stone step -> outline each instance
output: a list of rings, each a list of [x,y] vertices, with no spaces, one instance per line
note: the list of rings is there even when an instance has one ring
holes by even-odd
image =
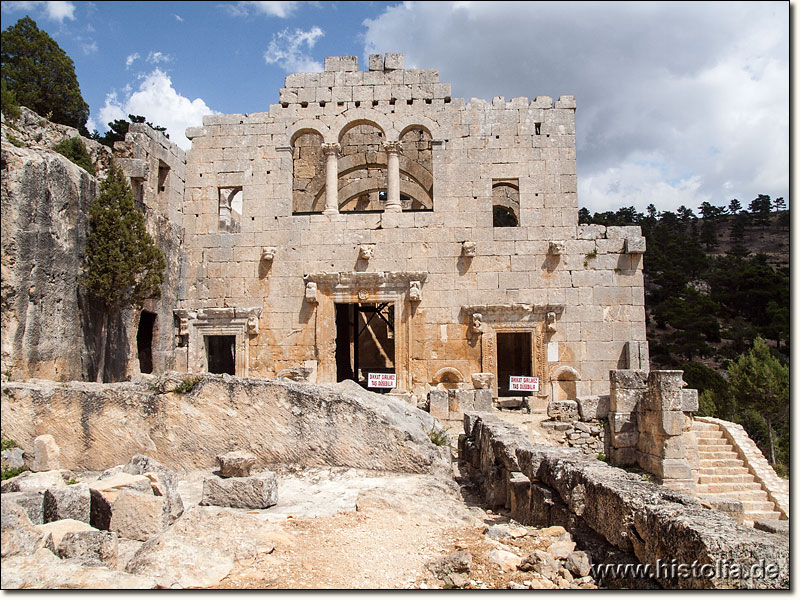
[[[698,431],[700,430],[705,431],[709,430],[716,431],[720,431],[719,427],[715,424],[711,423],[707,423],[699,421],[694,421],[693,424],[695,430]]]
[[[699,483],[697,486],[697,493],[716,494],[729,492],[733,493],[762,491],[760,484],[754,482],[752,483]]]
[[[722,431],[718,429],[716,430],[695,430],[695,435],[698,440],[702,439],[706,440],[719,439],[725,439]]]
[[[726,498],[740,500],[744,502],[748,501],[757,502],[768,502],[769,499],[765,491],[761,490],[751,490],[738,492],[734,491],[722,492],[717,492],[697,491],[696,494],[699,497],[714,496],[718,497],[722,496]]]
[[[754,475],[747,473],[742,474],[715,474],[711,475],[705,474],[700,474],[698,478],[698,483],[703,484],[730,483],[730,484],[747,483],[751,483],[755,481]]]
[[[743,506],[746,513],[759,512],[770,512],[774,511],[775,507],[774,503],[770,501],[759,501],[747,500],[743,502]]]
[[[780,513],[776,511],[760,511],[756,512],[745,512],[745,519],[753,521],[762,520],[780,520]]]
[[[717,467],[709,467],[701,466],[697,471],[699,475],[739,475],[750,474],[747,468],[743,466]]]
[[[698,445],[706,446],[707,445],[711,446],[716,445],[724,445],[726,446],[730,445],[729,441],[723,438],[717,438],[699,437],[695,439],[697,439]]]
[[[700,459],[738,459],[736,452],[730,451],[705,451],[698,449]]]
[[[700,461],[700,468],[710,468],[723,467],[734,468],[732,467],[744,468],[743,464],[741,460],[737,458],[734,459],[730,458],[724,459],[705,459]]]

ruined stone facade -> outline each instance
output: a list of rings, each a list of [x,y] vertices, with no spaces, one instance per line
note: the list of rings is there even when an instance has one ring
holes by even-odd
[[[187,152],[182,208],[185,262],[175,319],[174,367],[189,372],[223,370],[240,375],[272,377],[301,369],[310,381],[331,382],[347,378],[365,380],[368,371],[391,372],[397,375],[395,393],[422,397],[432,386],[469,387],[472,373],[494,373],[493,393],[503,392],[509,375],[539,376],[541,399],[609,393],[608,370],[618,368],[648,368],[641,258],[645,244],[638,227],[578,226],[573,97],[467,101],[453,97],[435,70],[405,69],[402,55],[370,56],[369,71],[359,71],[355,57],[328,57],[324,72],[289,74],[277,104],[264,113],[207,116],[202,127],[188,129],[193,148]]]
[[[82,379],[121,380],[141,372],[211,372],[325,382],[353,379],[365,383],[369,374],[394,374],[393,393],[422,400],[431,388],[473,389],[473,376],[481,373],[494,398],[516,394],[508,388],[510,375],[539,377],[539,389],[530,400],[540,403],[609,394],[609,369],[648,369],[641,257],[646,245],[638,227],[579,226],[573,97],[459,100],[435,70],[405,69],[403,55],[370,56],[369,70],[359,71],[355,57],[328,57],[324,72],[291,74],[268,113],[205,116],[203,126],[187,130],[193,148],[186,153],[143,124],[132,124],[126,140],[114,148],[169,266],[161,300],[148,302],[142,315],[124,315],[117,339],[105,345],[120,356],[98,357],[92,341],[79,357],[64,346],[64,361],[81,366]],[[34,372],[35,352],[22,357],[10,336],[2,358],[13,380]],[[84,234],[69,252],[82,256]],[[17,291],[30,287],[22,270]],[[84,211],[74,226],[85,232]]]

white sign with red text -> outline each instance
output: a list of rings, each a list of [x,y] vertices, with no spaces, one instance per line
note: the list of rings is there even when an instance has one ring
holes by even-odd
[[[517,376],[510,376],[509,381],[509,391],[520,391],[539,392],[539,377]]]
[[[373,388],[396,388],[396,374],[390,373],[368,373],[368,387]]]

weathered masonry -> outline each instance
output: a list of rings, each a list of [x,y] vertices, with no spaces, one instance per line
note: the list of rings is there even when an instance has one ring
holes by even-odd
[[[473,373],[492,373],[494,396],[508,394],[510,375],[540,377],[539,399],[565,399],[609,393],[608,370],[648,368],[641,257],[646,245],[638,227],[578,226],[574,119],[575,102],[572,96],[486,100],[452,98],[450,84],[439,82],[437,70],[405,69],[402,54],[370,55],[369,70],[359,72],[356,57],[328,57],[324,72],[289,74],[279,100],[264,113],[207,116],[202,127],[189,128],[182,216],[185,233],[185,262],[175,319],[174,369],[270,377],[288,375],[323,383],[352,378],[364,383],[369,373],[395,373],[395,394],[420,397],[435,385],[470,387]]]

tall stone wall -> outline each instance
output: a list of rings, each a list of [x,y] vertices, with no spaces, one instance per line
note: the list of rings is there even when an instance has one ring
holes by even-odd
[[[186,345],[176,350],[176,365],[185,360],[187,370],[201,373],[209,367],[203,340],[208,335],[236,336],[236,373],[272,377],[286,369],[306,367],[312,381],[328,382],[336,379],[336,303],[394,303],[396,392],[421,397],[441,380],[468,383],[472,373],[498,373],[498,333],[523,332],[531,336],[531,374],[541,378],[541,397],[607,394],[609,368],[647,368],[641,253],[645,244],[638,227],[578,226],[573,97],[466,100],[452,97],[449,84],[440,82],[436,70],[405,69],[401,55],[372,56],[368,71],[359,71],[354,57],[329,57],[325,72],[289,74],[278,101],[264,113],[207,116],[202,127],[190,128],[183,216],[186,235],[186,284],[177,311]],[[518,226],[494,227],[493,215],[498,196],[518,217]],[[367,212],[344,212],[358,173],[361,179]],[[341,149],[351,132],[359,132],[353,143],[364,143],[363,164]],[[238,231],[230,232],[228,200],[242,192]],[[432,209],[412,200],[424,196],[426,173],[431,174]],[[292,196],[314,189],[299,212]],[[383,199],[373,193],[384,180],[388,191]],[[400,198],[392,200],[393,184]],[[391,182],[395,167],[400,179]]]

